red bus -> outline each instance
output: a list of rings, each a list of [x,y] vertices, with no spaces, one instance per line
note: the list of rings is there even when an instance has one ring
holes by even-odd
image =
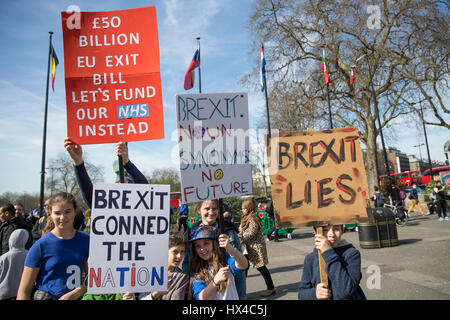
[[[432,180],[436,181],[440,181],[440,172],[446,171],[450,171],[450,166],[442,166],[444,167],[440,167],[432,168],[432,176],[430,176],[430,169],[425,170],[422,179],[422,183],[426,185],[427,184]]]
[[[417,170],[413,171],[407,171],[398,173],[394,173],[390,175],[392,177],[390,178],[394,180],[394,183],[401,181],[406,186],[410,186],[413,184],[422,184],[422,177],[421,173]],[[381,175],[380,177],[379,175],[381,185],[382,185],[388,180],[388,176],[386,175]]]

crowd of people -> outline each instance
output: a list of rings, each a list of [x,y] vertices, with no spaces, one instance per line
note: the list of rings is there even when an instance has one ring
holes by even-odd
[[[246,280],[249,268],[255,268],[262,276],[267,289],[260,296],[267,297],[276,294],[276,288],[267,266],[269,262],[265,239],[262,232],[262,225],[253,200],[244,201],[241,206],[242,213],[239,228],[233,221],[233,216],[228,205],[223,207],[224,217],[222,226],[219,222],[219,200],[205,200],[197,203],[194,211],[202,219],[188,227],[187,222],[189,208],[186,204],[180,203],[178,228],[172,228],[169,235],[167,279],[168,283],[166,292],[152,291],[137,293],[88,294],[86,280],[89,258],[89,230],[81,228],[84,216],[79,214],[77,202],[72,194],[63,192],[55,195],[45,201],[44,212],[40,215],[38,210],[25,218],[23,205],[19,204],[9,204],[0,208],[0,299],[35,300],[181,300],[185,299],[202,300],[246,300]],[[299,299],[315,300],[340,299],[367,299],[359,285],[362,276],[360,252],[351,244],[342,239],[343,225],[324,226],[323,232],[315,232],[314,249],[305,259],[298,295]],[[73,162],[75,174],[83,199],[88,207],[92,207],[93,184],[84,164],[82,147],[65,138],[64,146]],[[125,173],[124,183],[149,184],[148,180],[130,160],[126,143],[118,143],[115,148],[116,155],[121,156]],[[433,192],[434,197],[428,207],[438,212],[440,219],[447,220],[446,214],[444,188],[440,184]],[[323,282],[319,273],[319,255],[326,261],[327,284]],[[376,206],[382,206],[387,200],[377,188],[373,197]],[[274,224],[266,237],[278,242],[278,230]],[[423,214],[416,192],[411,192],[412,205],[409,212],[417,205]],[[265,209],[273,221],[274,217],[273,204],[269,200]]]

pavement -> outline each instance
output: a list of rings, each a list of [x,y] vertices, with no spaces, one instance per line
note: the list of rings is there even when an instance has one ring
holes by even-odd
[[[359,241],[359,231],[346,231],[342,237],[351,243],[361,252],[362,278],[360,285],[368,300],[450,300],[450,221],[438,221],[437,215],[422,216],[417,212],[413,212],[406,226],[397,226],[399,246],[371,249],[361,248]],[[299,283],[301,279],[304,257],[313,250],[313,228],[300,228],[294,230],[291,235],[293,239],[281,238],[280,242],[266,241],[269,259],[268,269],[271,273],[276,289],[276,294],[267,298],[261,298],[260,294],[266,290],[264,279],[256,269],[250,268],[247,279],[247,300],[297,300]]]

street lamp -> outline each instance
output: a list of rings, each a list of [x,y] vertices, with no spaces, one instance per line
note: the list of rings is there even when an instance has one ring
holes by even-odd
[[[430,173],[432,169],[431,156],[430,158],[429,146],[428,142],[426,129],[423,111],[422,104],[422,102],[428,99],[432,99],[432,97],[426,96],[425,98],[417,102],[410,103],[413,105],[418,104],[419,104],[420,108],[420,114],[422,119],[422,123],[424,132],[425,141],[427,152],[428,159],[428,163],[430,171]],[[420,154],[420,150],[419,148],[419,152]]]
[[[50,194],[51,198],[53,196],[54,188],[54,170],[60,170],[64,168],[62,167],[48,167],[44,169],[49,170],[51,170],[51,183],[50,187],[51,191],[51,196]]]
[[[422,160],[421,152],[421,148],[420,147],[426,144],[422,143],[419,143],[419,144],[412,146],[414,147],[418,147],[419,148],[419,152],[420,160]]]
[[[360,57],[356,59],[355,64],[357,64],[361,59],[365,57],[367,61],[369,76],[371,95],[374,102],[374,110],[377,117],[377,119],[379,127],[380,136],[382,144],[384,159],[386,170],[389,182],[392,182],[391,178],[386,149],[384,139],[381,123],[379,114],[378,105],[375,93],[375,91],[373,83],[373,76],[371,72],[369,60],[367,54],[365,54]],[[393,194],[392,191],[392,183],[389,183],[389,192],[394,200],[397,201],[397,193]]]
[[[422,99],[419,103],[420,105],[420,109],[422,118],[422,122],[423,126],[425,140],[427,152],[428,157],[428,161],[430,173],[431,175],[432,170],[432,166],[430,154],[428,141],[427,136],[425,123],[423,111],[422,106],[422,101],[423,101]]]

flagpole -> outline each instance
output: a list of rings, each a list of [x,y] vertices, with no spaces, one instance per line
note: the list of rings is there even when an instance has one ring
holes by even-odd
[[[333,129],[332,116],[331,111],[330,96],[329,89],[331,81],[329,75],[326,64],[325,50],[326,49],[322,48],[322,71],[325,77],[326,88],[327,90],[327,98],[329,115],[330,127],[330,129]]]
[[[330,85],[326,84],[327,92],[327,99],[328,103],[329,117],[330,125],[330,129],[333,129],[332,115],[331,111],[330,96],[329,90],[329,86]]]
[[[268,96],[267,89],[266,78],[265,65],[264,67],[264,76],[262,77],[263,82],[263,86],[265,95],[266,111],[268,134],[266,140],[266,151],[268,148],[269,144],[269,140],[271,137],[270,115],[269,112]],[[262,160],[263,170],[263,176],[264,182],[266,199],[267,197],[267,190],[266,181],[264,155],[263,157],[263,162]],[[264,51],[264,46],[262,43],[261,46],[263,53],[264,58],[265,60]]]
[[[270,116],[269,111],[268,95],[267,88],[265,70],[265,65],[264,68],[264,73],[262,69],[260,72],[263,73],[262,77],[264,93],[265,94],[266,112],[267,123],[268,133],[267,137],[266,146],[268,146],[269,140],[269,139],[271,136]],[[264,50],[264,46],[265,45],[261,44],[262,53],[265,61]],[[264,61],[261,61],[261,65],[263,62]],[[262,64],[261,67],[262,68],[263,68]]]
[[[199,60],[198,72],[199,74],[199,93],[202,93],[201,84],[201,68],[200,64],[201,66],[200,51],[200,37],[195,38],[197,39],[198,44]]]
[[[263,81],[265,96],[266,107],[267,121],[267,125],[269,137],[271,136],[270,116],[269,111],[268,96],[267,89],[266,78],[264,75],[263,80]]]
[[[218,207],[219,214],[218,216],[219,220],[219,228],[220,234],[224,234],[225,232],[224,227],[223,206],[223,200],[224,199],[220,198],[218,199],[218,203],[219,209]],[[201,64],[200,43],[200,37],[197,37],[198,46],[199,60],[198,70],[199,76],[199,93],[202,93],[201,84]],[[224,248],[221,248],[221,261],[224,267],[226,264],[226,252]]]
[[[326,284],[327,286],[328,284],[328,277],[325,271],[326,265],[324,258],[323,258],[321,250],[318,251],[319,266],[320,278],[321,282]],[[327,82],[326,80],[327,98],[329,115],[330,129],[334,129],[333,128],[330,99],[329,86],[331,80],[330,79],[328,74],[328,80]],[[327,80],[327,76],[328,72],[326,65],[325,50],[323,49],[322,61],[323,65],[323,71],[327,72],[327,74],[324,73],[325,79]],[[323,235],[323,229],[324,225],[319,225],[316,229],[317,234]]]
[[[224,220],[223,211],[223,200],[222,198],[218,198],[218,210],[219,226],[219,230],[220,234],[224,234],[225,232]],[[198,44],[199,60],[198,72],[199,74],[199,93],[202,93],[201,84],[201,64],[200,43],[200,37],[197,37]],[[220,260],[223,266],[227,266],[226,251],[224,248],[220,248]]]
[[[49,42],[48,63],[47,70],[46,91],[45,108],[44,117],[43,136],[42,155],[41,166],[40,201],[40,216],[42,216],[44,212],[44,197],[45,175],[45,167],[46,145],[46,137],[47,125],[48,103],[49,80],[50,64],[51,56],[52,38],[53,32],[49,30]]]

